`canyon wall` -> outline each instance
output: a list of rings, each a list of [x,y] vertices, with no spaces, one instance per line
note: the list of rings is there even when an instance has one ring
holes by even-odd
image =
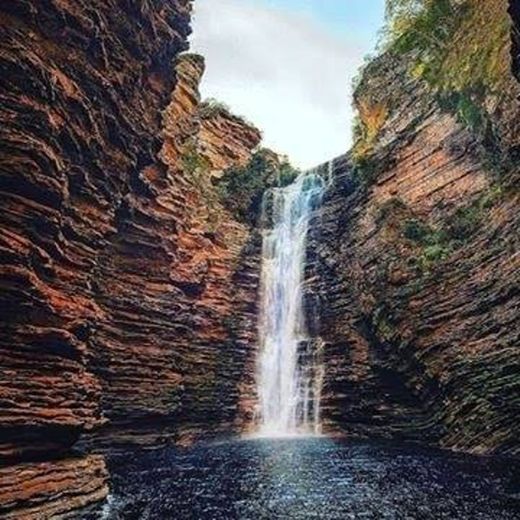
[[[241,140],[226,139],[225,130],[216,135],[205,127],[212,118],[199,116],[199,85],[204,69],[203,58],[188,53],[179,58],[176,69],[177,84],[163,113],[162,145],[159,155],[161,161],[145,167],[141,177],[143,191],[128,195],[118,215],[118,231],[98,257],[97,272],[104,283],[99,285],[96,300],[105,312],[106,319],[99,321],[92,339],[92,370],[102,384],[101,409],[109,425],[99,431],[96,444],[107,437],[112,448],[115,440],[124,444],[129,441],[157,445],[169,438],[189,437],[214,429],[233,431],[240,397],[240,384],[247,356],[247,344],[255,338],[254,322],[256,295],[256,255],[248,256],[255,247],[255,238],[248,227],[234,220],[219,200],[210,179],[233,164],[235,157],[249,157],[260,141],[259,131],[241,121],[241,132],[251,137]],[[205,154],[207,136],[232,142],[220,157],[214,152]],[[240,120],[231,114],[218,112],[218,129],[227,122],[234,132]]]
[[[0,517],[39,518],[71,514],[103,499],[108,494],[108,477],[102,452],[131,444],[153,446],[246,429],[252,426],[260,236],[228,210],[214,185],[227,169],[246,165],[262,139],[260,131],[219,104],[201,104],[198,88],[204,69],[203,59],[186,51],[191,8],[190,0],[23,1],[0,5],[1,47],[0,216]],[[324,363],[323,416],[325,431],[358,436],[411,439],[467,451],[518,455],[518,320],[520,269],[518,251],[519,86],[509,71],[517,71],[518,32],[505,31],[506,1],[490,0],[480,14],[483,19],[500,21],[489,52],[497,58],[491,72],[501,87],[483,98],[438,96],[419,74],[409,74],[410,57],[388,52],[368,66],[355,96],[364,132],[352,154],[334,162],[334,181],[313,224],[310,240],[307,290],[312,333],[320,338]],[[466,48],[476,28],[470,24],[452,47]],[[511,17],[519,19],[515,4],[510,4]]]
[[[520,172],[520,86],[511,73],[510,33],[506,2],[492,0],[465,21],[463,31],[456,32],[448,50],[455,53],[470,40],[477,41],[484,20],[494,20],[495,26],[486,25],[485,42],[495,46],[487,51],[499,85],[480,98],[470,90],[439,92],[414,70],[415,54],[400,54],[390,50],[367,66],[355,93],[363,131],[352,153],[334,162],[335,179],[314,226],[310,246],[308,294],[311,308],[317,309],[321,321],[314,333],[323,339],[326,371],[323,393],[324,430],[349,436],[407,439],[475,453],[520,454],[518,431],[519,404],[520,262],[518,238],[520,230],[518,184]],[[445,72],[463,75],[460,69]]]
[[[88,452],[108,444],[180,442],[202,433],[238,429],[252,409],[239,398],[250,391],[249,346],[255,335],[258,237],[245,225],[234,220],[217,198],[208,179],[227,167],[245,163],[261,139],[257,129],[225,111],[200,115],[198,85],[205,67],[201,56],[179,54],[187,48],[191,7],[190,0],[51,2],[7,2],[0,7],[0,24],[2,28],[0,96],[2,107],[0,190],[2,209],[0,232],[0,298],[2,313],[0,352],[0,516],[7,518],[39,518],[67,514],[104,498],[109,490],[103,457]]]

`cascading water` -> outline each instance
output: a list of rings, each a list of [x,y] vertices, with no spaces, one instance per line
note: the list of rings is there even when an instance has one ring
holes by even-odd
[[[321,382],[312,358],[303,305],[303,287],[306,256],[306,242],[311,214],[318,205],[325,187],[324,179],[315,171],[302,173],[294,183],[284,188],[276,188],[265,194],[263,208],[263,248],[261,281],[260,354],[258,370],[259,414],[259,434],[267,436],[277,436],[319,433],[319,397]]]

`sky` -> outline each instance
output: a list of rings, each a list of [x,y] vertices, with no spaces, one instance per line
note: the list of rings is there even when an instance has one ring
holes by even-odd
[[[201,88],[202,96],[215,98],[227,104],[235,114],[244,116],[262,130],[265,145],[279,153],[286,154],[294,165],[303,169],[310,168],[346,152],[351,144],[352,111],[350,85],[365,56],[374,50],[378,32],[383,24],[385,0],[196,0],[191,44],[192,50],[205,56],[207,69]]]

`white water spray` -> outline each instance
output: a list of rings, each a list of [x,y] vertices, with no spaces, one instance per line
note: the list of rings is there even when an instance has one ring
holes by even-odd
[[[303,305],[302,285],[304,281],[307,239],[310,218],[314,209],[318,206],[325,187],[324,179],[315,171],[301,174],[294,183],[284,188],[273,189],[265,195],[262,219],[263,225],[263,246],[261,279],[260,352],[258,371],[259,417],[259,435],[278,436],[319,433],[319,404],[321,385],[321,377],[313,363],[312,346],[309,340]]]

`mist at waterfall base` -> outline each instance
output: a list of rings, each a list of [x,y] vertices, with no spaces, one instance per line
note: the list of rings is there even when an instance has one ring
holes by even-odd
[[[335,520],[361,519],[398,520],[507,520],[519,518],[518,500],[508,496],[519,490],[514,488],[519,473],[512,464],[488,458],[481,458],[404,446],[342,442],[321,437],[293,439],[256,439],[196,446],[187,450],[165,449],[161,451],[133,453],[109,459],[112,481],[112,496],[104,518],[117,519],[271,520],[306,519]]]
[[[257,379],[259,401],[258,418],[258,436],[277,437],[311,434],[318,434],[320,429],[319,414],[322,368],[317,358],[315,345],[310,341],[307,330],[302,286],[304,282],[307,236],[311,216],[318,206],[325,187],[325,181],[317,171],[302,173],[290,186],[269,190],[264,196],[261,223],[263,238],[259,329],[260,349]]]

